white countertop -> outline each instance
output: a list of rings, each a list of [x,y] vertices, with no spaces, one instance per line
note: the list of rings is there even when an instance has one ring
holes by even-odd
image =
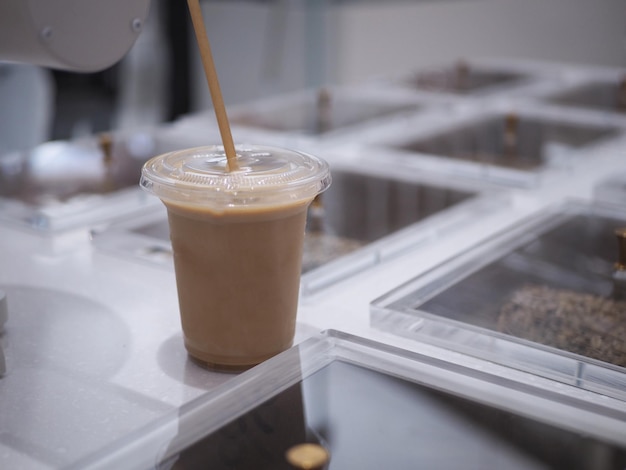
[[[122,257],[95,248],[87,226],[54,235],[41,234],[4,221],[0,225],[0,289],[7,291],[8,320],[0,337],[7,372],[0,379],[0,468],[54,468],[66,466],[232,379],[234,375],[206,371],[189,360],[183,347],[173,269]],[[370,325],[370,303],[387,292],[544,208],[570,198],[591,200],[594,184],[625,170],[626,137],[621,138],[572,166],[545,176],[537,188],[505,189],[506,200],[501,206],[465,222],[461,230],[439,232],[425,243],[309,295],[300,296],[296,343],[322,330],[333,329],[523,381],[529,379],[546,388],[626,412],[626,403],[474,358],[378,330]]]

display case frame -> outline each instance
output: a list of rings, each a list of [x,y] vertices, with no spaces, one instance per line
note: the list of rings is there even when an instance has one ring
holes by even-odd
[[[329,161],[333,172],[379,179],[409,186],[413,185],[420,190],[435,190],[463,195],[464,199],[448,204],[435,201],[435,205],[443,204],[440,210],[419,219],[348,252],[340,254],[335,258],[314,265],[303,273],[301,280],[301,296],[308,297],[317,294],[328,287],[348,279],[358,273],[381,264],[440,239],[460,227],[470,224],[480,216],[497,212],[511,203],[509,195],[500,188],[489,185],[482,185],[470,180],[451,180],[435,172],[408,173],[390,166],[385,168],[361,158],[359,149],[355,147],[346,147],[331,153],[322,153]],[[162,205],[134,217],[106,227],[102,230],[94,230],[92,234],[93,243],[98,250],[126,258],[148,263],[173,270],[170,242],[163,237],[150,236],[148,232],[152,224],[163,226],[167,223],[167,213]],[[305,252],[309,246],[305,238]]]
[[[368,135],[362,143],[370,150],[369,155],[376,154],[372,149],[378,149],[387,155],[388,164],[404,167],[408,171],[435,169],[455,177],[478,180],[510,188],[536,189],[552,179],[571,171],[588,160],[614,152],[622,146],[626,138],[626,126],[622,123],[596,116],[583,115],[552,106],[545,106],[533,99],[503,98],[494,98],[479,105],[471,102],[460,103],[445,112],[432,113],[430,121],[408,119],[402,123],[384,131]],[[540,152],[539,163],[526,167],[499,163],[498,159],[503,158],[497,149],[504,144],[499,139],[505,139],[510,116],[520,129],[523,121],[539,129],[519,137],[518,141],[533,145],[544,140],[535,151]],[[564,133],[577,139],[577,129],[599,134],[586,142],[568,143],[560,142],[559,138],[552,139],[551,133]],[[473,159],[468,156],[492,147],[487,159]],[[441,147],[444,143],[454,153],[469,152],[467,156],[450,155]],[[525,156],[514,154],[514,162]],[[544,137],[542,129],[544,125],[548,131]]]
[[[448,259],[432,269],[414,278],[370,303],[370,321],[374,328],[418,341],[422,341],[515,368],[626,401],[626,369],[610,363],[494,330],[476,323],[451,318],[423,309],[425,304],[469,277],[537,239],[549,231],[577,215],[591,213],[611,217],[618,217],[626,222],[626,211],[616,206],[571,200],[565,200],[529,217],[518,225],[499,233],[452,259]],[[615,243],[615,260],[619,256]]]
[[[333,330],[328,330],[244,373],[225,384],[187,404],[139,431],[122,438],[117,442],[68,468],[97,469],[124,467],[128,469],[171,468],[176,461],[176,456],[195,443],[292,386],[301,382],[332,363],[342,362],[414,383],[567,430],[623,447],[626,437],[626,411],[613,408],[598,401],[581,399],[565,395],[551,384],[532,384],[504,374],[497,375],[475,368],[466,367],[441,359],[412,352]]]

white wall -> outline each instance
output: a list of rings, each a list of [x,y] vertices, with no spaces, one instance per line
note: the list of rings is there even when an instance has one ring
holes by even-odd
[[[432,64],[441,64],[461,58],[490,57],[514,57],[599,65],[626,66],[626,3],[622,0],[392,0],[349,2],[334,6],[332,0],[317,0],[318,4],[327,4],[327,13],[317,22],[313,11],[307,11],[303,0],[286,0],[277,2],[262,3],[239,1],[204,1],[203,10],[226,104],[245,102],[266,95],[330,83],[351,83],[376,75],[401,72]],[[195,108],[200,109],[211,106],[204,77],[198,62],[194,89],[196,93]],[[319,48],[310,38],[316,35],[326,41]],[[199,63],[199,55],[191,54]]]
[[[429,2],[365,2],[343,6],[337,10],[341,16],[336,67],[336,79],[342,82],[350,82],[389,71],[400,72],[419,66],[443,63],[461,58],[484,57],[505,57],[543,59],[564,62],[619,66],[626,66],[626,2],[619,0],[436,0]]]
[[[330,38],[336,30],[334,17],[336,12],[329,8],[318,22],[314,16],[316,10],[307,9],[301,1],[279,0],[267,3],[239,1],[208,1],[202,2],[203,14],[225,104],[239,103],[267,95],[281,93],[319,84],[318,75],[326,76],[326,59],[334,54],[326,47],[335,47],[336,41]],[[193,88],[196,99],[195,108],[204,108],[210,106],[210,98],[198,51],[195,45],[191,56],[195,61],[195,78]],[[328,40],[325,45],[308,39],[310,35],[317,35]],[[322,70],[314,67],[322,60]]]

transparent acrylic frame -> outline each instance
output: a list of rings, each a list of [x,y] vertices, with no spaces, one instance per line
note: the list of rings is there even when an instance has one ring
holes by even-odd
[[[571,385],[626,401],[626,369],[615,365],[476,326],[435,315],[418,307],[463,279],[558,225],[573,215],[594,211],[609,216],[618,215],[626,221],[626,212],[616,207],[582,203],[570,200],[532,217],[512,230],[498,234],[455,259],[447,261],[373,301],[370,305],[370,322],[374,328],[418,341],[422,341]]]
[[[339,170],[347,173],[354,172],[367,176],[376,175],[397,182],[412,183],[468,193],[468,198],[426,217],[355,250],[303,273],[300,284],[301,295],[305,297],[317,294],[330,286],[343,281],[358,273],[395,258],[410,250],[417,249],[462,226],[472,223],[478,215],[498,211],[510,203],[510,197],[500,189],[474,181],[450,180],[434,172],[424,172],[412,175],[388,168],[382,171],[378,166],[358,160],[351,163],[331,162],[331,170]],[[93,242],[96,248],[114,255],[119,255],[168,269],[173,269],[173,261],[171,257],[171,246],[168,240],[161,240],[141,233],[141,228],[160,221],[166,221],[167,216],[165,208],[160,205],[117,224],[113,224],[103,230],[93,232]]]
[[[404,168],[408,171],[436,169],[452,176],[481,181],[502,187],[532,189],[543,186],[552,176],[570,171],[582,162],[612,152],[621,146],[626,136],[626,127],[624,123],[579,113],[558,107],[545,105],[536,100],[504,99],[495,98],[479,107],[470,102],[457,106],[455,113],[452,117],[434,113],[431,122],[427,125],[417,119],[405,121],[402,126],[396,126],[384,135],[372,133],[367,142],[372,154],[384,152],[387,156],[389,163]],[[420,151],[409,150],[402,147],[443,135],[449,136],[462,131],[465,127],[488,122],[494,119],[502,119],[509,114],[513,114],[524,120],[538,120],[545,123],[583,127],[587,129],[605,130],[608,134],[581,145],[575,146],[546,143],[543,148],[545,152],[544,160],[538,167],[525,169],[504,167],[495,162],[480,162]]]
[[[582,430],[588,435],[621,445],[626,437],[626,413],[600,404],[564,395],[551,389],[524,383],[515,378],[500,376],[389,346],[333,330],[329,330],[318,335],[248,371],[145,427],[124,437],[109,447],[75,464],[70,468],[93,469],[124,468],[129,469],[158,468],[186,448],[293,385],[298,383],[335,361],[341,361],[448,393],[575,432]],[[172,431],[178,429],[176,443],[172,444]]]

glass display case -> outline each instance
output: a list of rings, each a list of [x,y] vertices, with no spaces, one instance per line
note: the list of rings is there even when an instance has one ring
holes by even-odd
[[[404,144],[398,147],[403,150],[492,165],[525,170],[532,170],[542,166],[547,161],[546,149],[550,144],[578,148],[615,134],[614,130],[610,128],[572,124],[565,122],[558,122],[509,113],[505,115],[499,115],[428,138]]]
[[[327,469],[388,468],[625,469],[626,458],[626,175],[609,173],[609,167],[594,172],[570,171],[578,160],[594,159],[619,167],[602,145],[623,142],[626,128],[619,120],[565,110],[565,106],[607,107],[623,93],[621,82],[554,98],[553,106],[525,100],[520,90],[538,77],[522,69],[463,62],[386,81],[399,87],[326,88],[279,96],[233,108],[230,115],[236,142],[251,141],[311,151],[329,160],[333,183],[309,208],[300,287],[305,319],[298,323],[295,347],[239,375],[209,372],[188,358],[182,336],[166,208],[158,198],[142,192],[137,183],[145,160],[168,151],[220,142],[215,119],[204,111],[150,132],[103,134],[69,142],[54,142],[0,158],[0,266],[0,468],[126,469],[261,468],[300,468],[289,451],[317,452]],[[386,345],[338,332],[317,330],[339,324],[386,340]],[[589,189],[595,183],[594,202],[562,201],[573,189]],[[571,187],[537,186],[541,177],[553,170]],[[478,237],[492,237],[459,254],[458,233],[462,232],[466,248]],[[557,204],[520,222],[519,217],[545,205],[544,195]],[[64,249],[39,251],[52,239]],[[429,271],[422,270],[449,254],[455,255]],[[429,352],[432,356],[399,349],[392,344]],[[513,218],[517,224],[494,234]]]
[[[328,190],[315,199],[309,208],[304,246],[302,271],[304,275],[301,284],[303,294],[312,293],[326,286],[428,241],[436,233],[443,233],[455,225],[469,221],[477,214],[496,209],[507,202],[506,196],[493,197],[496,192],[490,188],[466,182],[452,182],[434,174],[408,175],[399,171],[385,170],[367,165],[338,164],[331,164],[332,183]],[[172,263],[167,214],[162,206],[121,223],[112,225],[101,231],[94,232],[94,244],[100,249],[120,255],[171,267]]]
[[[563,106],[589,109],[613,113],[617,113],[622,114],[626,113],[626,73],[622,78],[618,78],[611,80],[590,80],[573,87],[554,93],[546,100],[551,103]]]
[[[377,328],[425,341],[432,341],[446,347],[506,364],[622,399],[626,399],[626,324],[623,319],[626,308],[624,258],[626,252],[623,240],[626,212],[615,207],[569,201],[540,214],[422,275],[373,302],[371,308],[372,323]]]
[[[441,213],[470,199],[475,199],[479,192],[478,188],[464,187],[452,184],[445,186],[434,180],[429,182],[427,178],[400,178],[390,175],[376,174],[355,170],[340,170],[336,168],[332,171],[333,181],[331,187],[313,202],[308,214],[306,243],[303,264],[303,272],[310,271],[340,256],[345,255],[432,216]]]
[[[487,180],[492,180],[508,185],[530,186],[536,184],[541,175],[553,170],[571,167],[579,159],[590,152],[618,138],[624,131],[622,127],[597,120],[576,118],[530,105],[509,105],[493,103],[482,110],[460,112],[435,126],[426,127],[419,125],[412,129],[410,125],[399,126],[386,136],[377,138],[373,144],[394,151],[396,159],[411,166],[440,164],[450,171]]]
[[[544,78],[540,68],[514,62],[502,60],[460,60],[435,66],[424,67],[416,70],[399,74],[380,77],[373,82],[379,85],[411,91],[421,95],[447,96],[456,99],[493,96],[521,91]]]
[[[28,151],[2,156],[0,160],[0,218],[40,232],[49,233],[122,217],[142,207],[154,203],[137,187],[142,165],[148,159],[158,153],[170,150],[167,144],[158,140],[149,133],[138,132],[127,136],[107,134],[70,141],[53,141],[42,144]]]
[[[420,71],[412,74],[403,81],[404,85],[421,90],[452,93],[464,95],[500,87],[517,84],[527,77],[523,73],[501,70],[495,70],[482,67],[464,61],[460,61],[455,64],[437,69]]]
[[[623,205],[626,203],[626,173],[620,172],[607,178],[601,180],[594,184],[592,195],[594,200],[600,201],[605,203]]]
[[[280,145],[302,145],[342,141],[354,136],[372,126],[393,122],[409,115],[422,112],[432,104],[433,100],[420,99],[390,90],[375,90],[366,88],[334,86],[291,93],[256,101],[232,108],[228,115],[234,129],[239,129],[252,134],[252,138],[261,139],[269,139]]]
[[[234,379],[228,384],[182,407],[132,436],[128,436],[79,463],[83,468],[174,469],[213,468],[270,469],[315,468],[341,469],[358,467],[364,469],[428,467],[433,468],[504,468],[515,469],[566,468],[581,469],[592,468],[621,469],[626,463],[624,412],[563,395],[541,387],[401,350],[334,331],[330,331],[307,341]],[[303,445],[322,454],[317,468],[292,457],[293,449]]]

